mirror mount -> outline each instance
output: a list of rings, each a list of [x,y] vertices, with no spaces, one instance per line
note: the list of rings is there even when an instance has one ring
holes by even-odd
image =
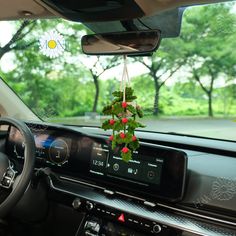
[[[130,21],[121,21],[122,26],[128,31],[138,31],[138,27],[135,25],[133,20],[128,20]]]

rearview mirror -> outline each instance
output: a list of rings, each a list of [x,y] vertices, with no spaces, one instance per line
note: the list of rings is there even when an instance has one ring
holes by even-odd
[[[82,49],[85,54],[92,55],[116,55],[120,54],[133,55],[145,54],[153,52],[159,47],[161,39],[161,32],[158,30],[152,30],[150,31],[144,31],[122,32],[116,33],[96,34],[83,36],[81,41]]]

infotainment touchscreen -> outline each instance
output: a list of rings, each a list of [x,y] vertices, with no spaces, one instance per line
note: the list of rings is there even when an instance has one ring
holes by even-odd
[[[107,174],[112,175],[110,176],[125,178],[126,180],[130,180],[134,181],[138,183],[142,183],[143,185],[150,184],[160,185],[161,174],[163,165],[163,160],[160,158],[146,158],[140,154],[141,155],[136,155],[136,158],[130,161],[129,164],[125,163],[118,155],[111,155],[109,158],[107,167]]]
[[[140,151],[135,151],[133,159],[129,161],[129,163],[124,162],[118,154],[120,152],[115,152],[109,153],[109,150],[105,147],[98,145],[95,143],[92,150],[90,172],[96,174],[101,175],[105,175],[115,178],[122,178],[126,180],[126,181],[135,182],[139,184],[146,185],[150,184],[160,185],[161,174],[163,165],[163,158],[156,156],[147,156]]]
[[[110,182],[120,184],[126,182],[125,186],[130,186],[134,189],[136,185],[136,190],[140,190],[172,200],[176,200],[182,197],[185,179],[187,159],[186,154],[183,152],[172,149],[165,148],[155,145],[142,144],[138,151],[135,151],[133,155],[133,159],[127,163],[123,161],[119,155],[119,151],[115,152],[110,150],[108,145],[105,143],[100,143],[94,142],[92,146],[90,161],[90,173],[97,176],[97,179],[110,180]]]

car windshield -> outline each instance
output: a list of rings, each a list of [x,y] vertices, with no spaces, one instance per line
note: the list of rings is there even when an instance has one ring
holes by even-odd
[[[137,104],[143,109],[144,115],[142,122],[147,126],[141,130],[182,134],[228,140],[236,140],[236,5],[234,1],[226,3],[188,7],[184,12],[180,37],[163,39],[157,52],[148,57],[127,57],[127,66],[131,85],[137,98]],[[82,24],[55,18],[47,19],[8,21],[0,22],[0,76],[41,119],[48,122],[84,126],[101,126],[102,121],[107,118],[102,112],[104,106],[113,99],[113,92],[120,89],[123,67],[123,56],[87,56],[82,53],[80,41],[82,36],[92,32]]]

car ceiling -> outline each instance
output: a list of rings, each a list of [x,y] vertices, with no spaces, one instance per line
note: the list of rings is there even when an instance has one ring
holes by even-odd
[[[33,0],[0,0],[0,20],[11,20],[23,18],[46,18],[54,16],[54,14],[38,4]],[[173,0],[134,0],[140,6],[147,16],[151,14],[155,14],[171,9],[177,8],[183,6],[200,4],[218,2],[223,2],[218,0],[177,0],[179,1]],[[33,15],[28,14],[29,11]]]

